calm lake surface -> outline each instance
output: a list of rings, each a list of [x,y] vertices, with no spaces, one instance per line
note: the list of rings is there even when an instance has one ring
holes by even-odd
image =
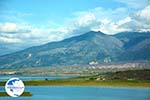
[[[34,95],[31,97],[20,97],[16,98],[8,97],[0,97],[0,100],[150,100],[150,88],[125,88],[107,87],[92,87],[68,86],[69,87],[65,86],[29,86],[25,88],[25,91],[29,91]],[[0,87],[0,91],[4,91],[4,87]]]
[[[70,78],[75,77],[77,76],[44,76],[46,75],[42,76],[26,76],[14,75],[10,75],[4,76],[6,75],[0,75],[0,81],[3,82],[1,81],[6,81],[13,77],[15,77],[19,78],[23,81],[32,80],[45,80],[47,77],[48,80],[59,79]]]

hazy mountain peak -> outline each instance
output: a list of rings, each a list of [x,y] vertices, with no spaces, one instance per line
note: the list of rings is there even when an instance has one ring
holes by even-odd
[[[103,32],[99,31],[95,32],[97,31],[91,31],[84,34],[91,35],[105,35]]]

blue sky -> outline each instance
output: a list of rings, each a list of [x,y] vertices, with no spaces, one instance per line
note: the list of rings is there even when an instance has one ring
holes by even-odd
[[[22,20],[24,20],[32,24],[38,25],[41,24],[47,24],[47,21],[51,20],[52,21],[57,23],[61,25],[64,24],[66,20],[72,18],[70,17],[74,17],[73,14],[74,12],[83,11],[87,11],[94,8],[99,7],[105,8],[116,9],[116,8],[125,5],[123,3],[107,0],[91,0],[87,2],[87,0],[2,0],[1,3],[2,6],[1,9],[2,14],[8,16],[14,16],[15,13],[16,15],[20,13],[20,17],[22,17]],[[6,21],[17,22],[20,20],[14,19],[10,19],[2,18],[1,21],[5,22]],[[25,14],[27,15],[25,16],[21,16],[21,15]]]
[[[1,54],[0,55],[12,52],[36,45],[40,45],[48,42],[55,41],[59,41],[63,39],[68,38],[72,36],[79,35],[89,31],[101,31],[107,34],[114,34],[125,31],[150,31],[150,0],[93,0],[39,0],[0,0],[0,50]]]

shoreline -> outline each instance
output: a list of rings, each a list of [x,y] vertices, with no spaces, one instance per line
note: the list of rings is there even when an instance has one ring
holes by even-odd
[[[103,86],[120,87],[141,87],[150,88],[150,70],[129,70],[127,71],[120,71],[111,73],[97,74],[95,75],[81,76],[69,78],[56,79],[52,79],[52,80],[47,78],[41,79],[23,80],[25,86]],[[5,86],[5,83],[7,82],[0,82],[0,86]]]
[[[150,88],[150,82],[149,80],[141,81],[129,81],[117,80],[97,81],[85,80],[77,79],[59,79],[55,80],[36,80],[28,81],[24,81],[25,86],[92,86],[103,87],[101,86],[110,87],[126,87],[141,88]],[[0,86],[5,86],[5,82],[0,82]]]

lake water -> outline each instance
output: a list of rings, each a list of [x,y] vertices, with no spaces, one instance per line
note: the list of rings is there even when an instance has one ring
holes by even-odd
[[[29,86],[24,90],[29,91],[34,95],[31,97],[20,97],[16,98],[8,97],[0,97],[0,100],[150,100],[150,88],[125,88],[107,87],[92,87],[68,86],[69,87],[65,86]],[[2,87],[0,87],[0,91],[4,91],[4,88]]]
[[[26,76],[14,75],[10,75],[4,76],[6,75],[0,75],[0,82],[5,81],[6,81],[11,78],[14,77],[20,78],[22,81],[33,80],[45,80],[47,78],[48,80],[57,79],[61,79],[66,78],[77,77],[75,76]]]

